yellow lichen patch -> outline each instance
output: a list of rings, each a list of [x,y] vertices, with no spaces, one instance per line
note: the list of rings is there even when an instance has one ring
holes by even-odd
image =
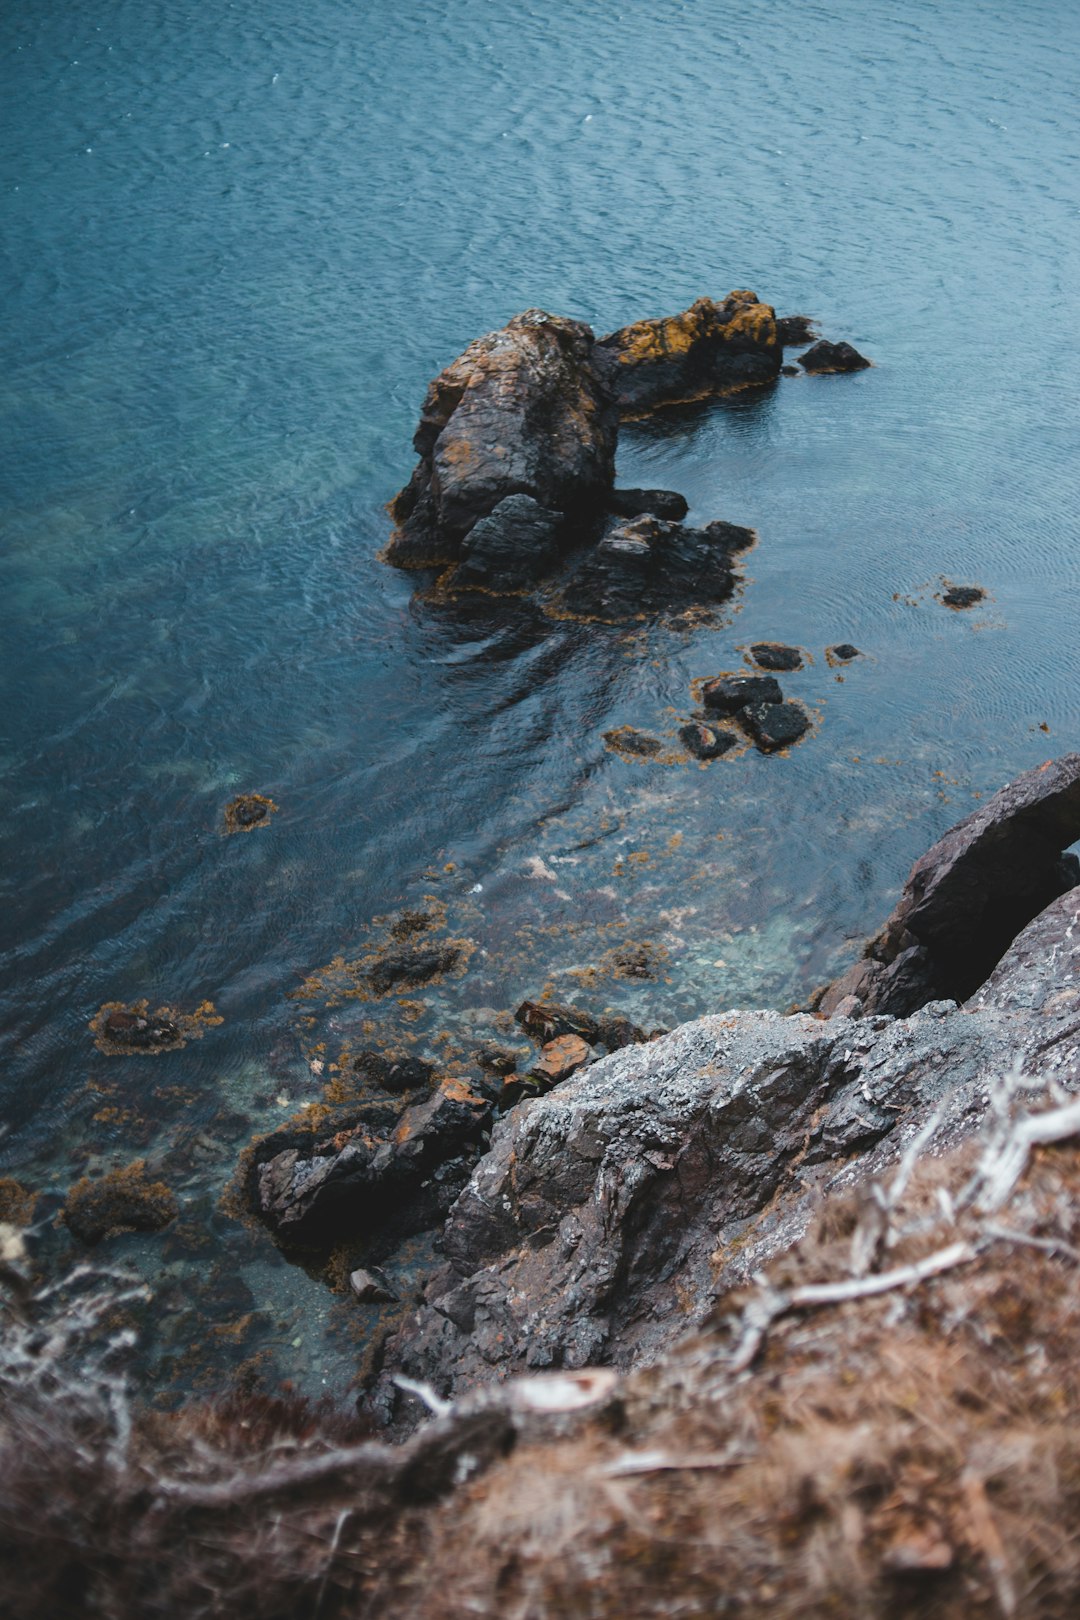
[[[765,304],[753,303],[742,308],[725,323],[723,330],[726,340],[737,336],[750,338],[755,344],[774,349],[778,340],[774,309]]]
[[[267,825],[270,818],[280,808],[268,796],[255,793],[236,796],[225,808],[223,830],[226,835],[253,831],[258,827]]]
[[[131,1004],[116,1001],[103,1004],[88,1026],[94,1035],[97,1048],[106,1055],[147,1055],[182,1049],[188,1041],[201,1038],[208,1028],[224,1022],[211,1001],[205,999],[190,1015],[166,1004],[150,1013],[148,1000],[143,999]]]
[[[25,1227],[31,1225],[34,1209],[39,1195],[12,1178],[0,1178],[0,1223],[18,1227]]]

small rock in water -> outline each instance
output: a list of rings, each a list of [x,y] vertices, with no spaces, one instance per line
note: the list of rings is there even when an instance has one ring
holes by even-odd
[[[784,672],[797,670],[803,668],[803,654],[800,648],[775,642],[758,642],[750,646],[749,651],[754,661],[759,667],[767,670]]]
[[[686,516],[689,509],[687,500],[678,492],[659,489],[631,489],[612,489],[607,500],[607,509],[617,515],[630,518],[648,514],[671,521],[680,521]]]
[[[616,752],[644,757],[655,756],[662,751],[663,745],[660,739],[630,727],[624,726],[604,733],[603,738],[606,744]]]
[[[701,688],[702,703],[707,712],[727,716],[735,715],[749,704],[780,704],[784,699],[778,682],[771,676],[731,675],[718,677],[704,683]]]
[[[846,342],[833,343],[822,339],[800,357],[798,362],[805,370],[816,373],[832,373],[849,372],[870,367],[872,363]]]
[[[737,718],[760,749],[770,752],[793,743],[803,736],[810,726],[810,717],[799,704],[789,701],[778,703],[754,703],[741,710]]]
[[[978,586],[948,585],[941,595],[940,600],[945,606],[958,610],[967,609],[983,601],[986,597],[986,591]]]
[[[862,655],[859,649],[850,643],[843,643],[828,647],[825,654],[827,661],[831,664],[846,662],[850,661]]]
[[[390,1288],[381,1272],[374,1269],[359,1268],[350,1274],[349,1281],[351,1291],[359,1303],[383,1303],[396,1301],[398,1297]]]
[[[736,745],[737,739],[733,733],[715,728],[701,722],[692,721],[682,726],[678,735],[690,754],[700,760],[709,760],[720,756]]]
[[[69,1230],[84,1244],[91,1247],[106,1237],[122,1231],[156,1231],[175,1219],[179,1212],[178,1203],[166,1184],[149,1180],[144,1161],[139,1160],[121,1169],[115,1169],[98,1178],[83,1178],[70,1189],[63,1211],[63,1219]]]
[[[264,795],[255,793],[239,795],[225,807],[224,820],[226,833],[246,832],[268,823],[270,816],[277,811],[278,807],[272,800]]]

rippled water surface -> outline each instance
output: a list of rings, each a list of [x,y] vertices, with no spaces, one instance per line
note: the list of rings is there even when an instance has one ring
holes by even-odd
[[[338,1299],[217,1207],[246,1139],[320,1096],[337,1053],[376,1035],[455,1062],[524,996],[543,989],[660,1024],[732,1004],[785,1007],[845,964],[888,908],[914,856],[985,794],[1032,762],[1080,746],[1077,429],[1080,203],[1074,94],[1080,13],[1064,0],[861,3],[465,0],[192,6],[173,0],[33,0],[0,19],[0,264],[3,274],[0,812],[3,959],[0,1171],[59,1197],[78,1175],[145,1156],[182,1196],[185,1219],[164,1237],[118,1241],[160,1286],[154,1376],[183,1382],[254,1356],[310,1388],[342,1385],[374,1317]],[[624,631],[540,620],[518,603],[452,614],[377,561],[426,381],[469,341],[530,304],[587,319],[600,331],[740,286],[857,344],[876,364],[858,376],[784,379],[769,393],[676,412],[622,432],[619,479],[684,490],[695,517],[751,524],[761,534],[730,612],[713,627]],[[788,759],[748,753],[710,765],[630,763],[605,748],[603,732],[624,722],[668,734],[691,709],[690,680],[740,666],[743,645],[762,638],[800,643],[814,660],[784,684],[821,722]],[[465,974],[412,998],[365,1005],[316,970],[380,937],[378,918],[420,905],[471,946]],[[225,1021],[198,1044],[157,1058],[105,1058],[86,1026],[104,1001],[193,1005],[209,997]],[[251,836],[221,836],[222,805],[240,790],[270,794],[280,813]],[[943,577],[986,587],[987,602],[961,615],[935,600]],[[867,654],[840,675],[822,652],[850,640]],[[643,948],[652,978],[625,977],[626,947]]]

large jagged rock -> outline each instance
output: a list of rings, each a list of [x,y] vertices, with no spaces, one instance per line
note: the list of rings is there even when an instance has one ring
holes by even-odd
[[[747,1011],[703,1018],[660,1040],[614,1053],[539,1100],[522,1104],[503,1120],[447,1220],[443,1240],[449,1263],[385,1349],[387,1373],[404,1372],[450,1394],[522,1369],[609,1362],[623,1368],[652,1359],[707,1315],[715,1299],[797,1239],[822,1193],[879,1173],[935,1112],[940,1145],[959,1141],[982,1119],[991,1085],[1020,1065],[1031,1076],[1077,1084],[1075,1030],[1080,1004],[1080,888],[1061,898],[1023,933],[975,1000],[964,1006],[938,1001],[903,1021],[877,1017],[856,1021]]]
[[[774,310],[748,289],[732,291],[721,304],[703,297],[679,315],[636,322],[604,337],[596,343],[596,358],[624,416],[646,414],[659,405],[696,400],[741,387],[770,382],[778,375],[783,353]]]
[[[819,1001],[819,1010],[829,1016],[849,997],[856,997],[862,1011],[903,1015],[936,998],[966,999],[982,984],[1020,930],[1057,896],[1080,881],[1080,864],[1062,852],[1080,836],[1080,754],[1072,754],[1032,769],[1007,785],[947,833],[913,865],[895,910],[867,946],[865,957],[829,986]]]
[[[594,334],[587,324],[531,309],[513,318],[504,328],[477,339],[429,385],[413,443],[420,460],[410,483],[390,507],[398,526],[386,550],[387,560],[402,566],[424,566],[457,560],[465,534],[510,495],[527,494],[544,507],[580,520],[601,509],[613,482],[618,413],[593,361]]]

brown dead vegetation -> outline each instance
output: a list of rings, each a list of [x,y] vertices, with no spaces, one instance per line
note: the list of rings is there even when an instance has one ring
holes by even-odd
[[[811,1233],[751,1288],[721,1300],[706,1327],[651,1369],[598,1381],[591,1407],[567,1396],[574,1374],[514,1381],[450,1407],[419,1390],[438,1413],[403,1447],[358,1439],[355,1423],[255,1395],[169,1417],[131,1418],[112,1361],[95,1335],[70,1329],[70,1306],[12,1291],[0,1373],[0,1608],[16,1620],[72,1614],[229,1616],[490,1617],[525,1620],[698,1616],[968,1620],[1073,1617],[1080,1585],[1080,1104],[1056,1096],[1020,1115],[1017,1091],[1004,1088],[989,1138],[934,1158],[929,1131],[914,1143],[890,1181],[825,1204]],[[18,1276],[11,1235],[5,1276]]]

